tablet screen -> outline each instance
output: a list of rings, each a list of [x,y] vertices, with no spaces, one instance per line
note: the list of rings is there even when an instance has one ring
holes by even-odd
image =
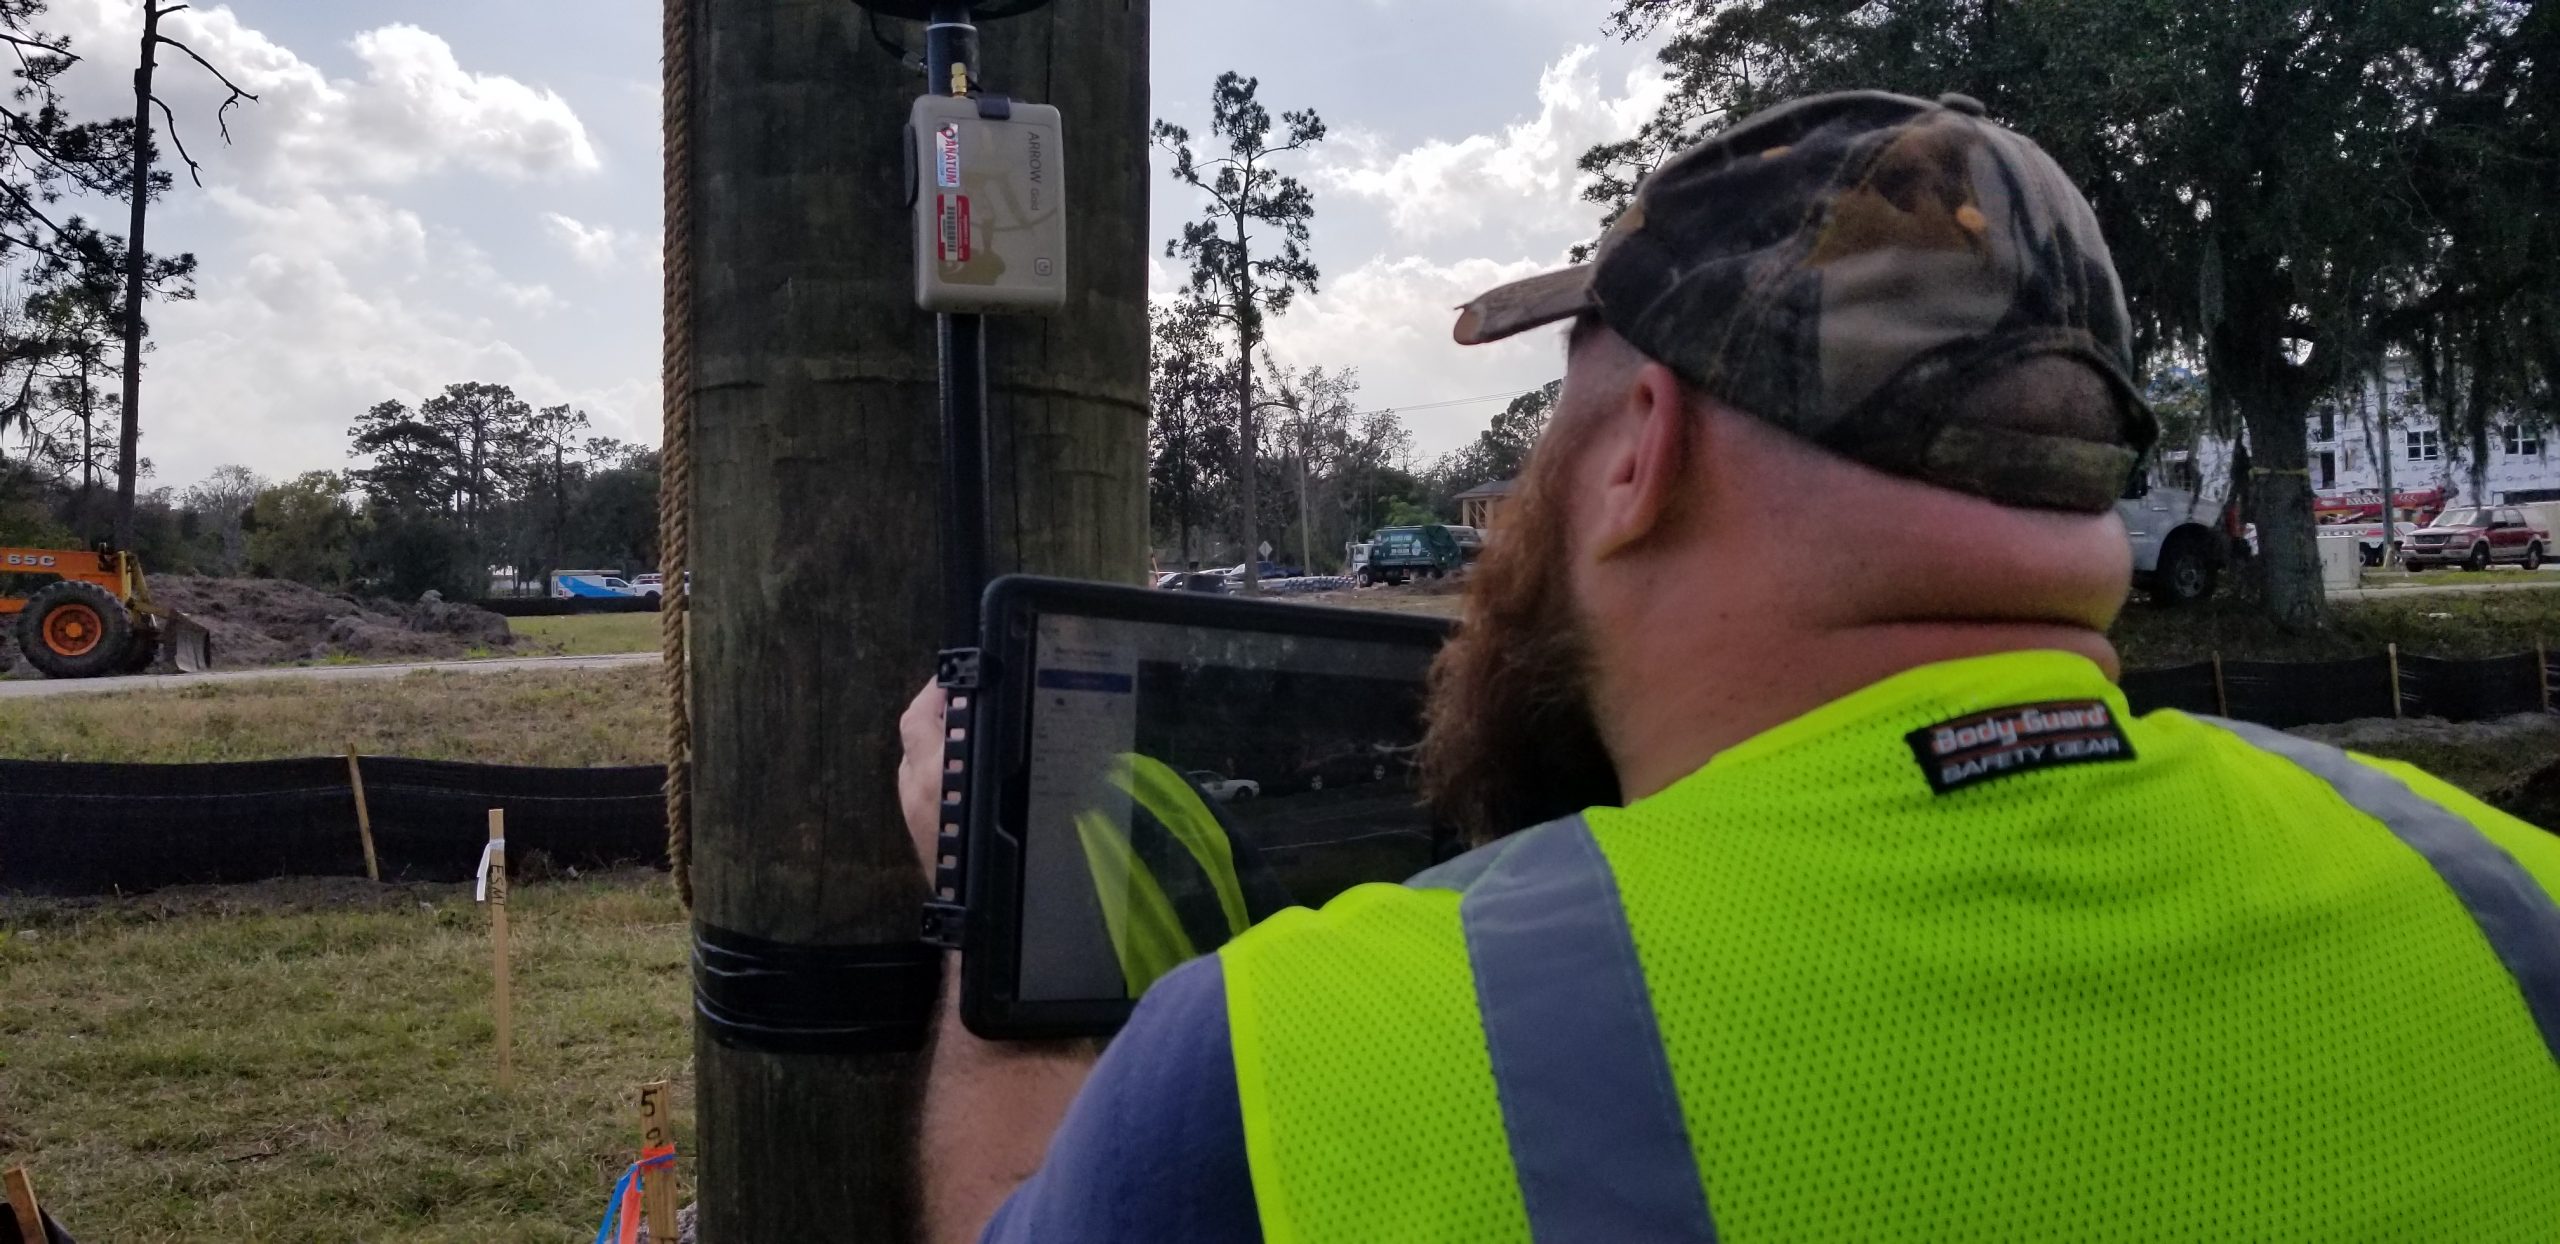
[[[1029,712],[1017,995],[1024,1002],[1127,1000],[1182,960],[1210,951],[1285,906],[1320,906],[1358,883],[1400,881],[1432,864],[1438,839],[1418,796],[1414,766],[1431,646],[1042,613],[1036,626]]]

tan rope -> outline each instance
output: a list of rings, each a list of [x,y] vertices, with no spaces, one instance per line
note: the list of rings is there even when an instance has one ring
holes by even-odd
[[[694,101],[692,0],[663,0],[662,107],[664,200],[662,366],[663,413],[660,508],[663,685],[668,707],[666,801],[669,858],[682,902],[692,906],[690,787],[692,755],[688,655],[689,590],[686,579],[692,513],[691,441],[695,391],[692,326],[691,181],[690,125]]]

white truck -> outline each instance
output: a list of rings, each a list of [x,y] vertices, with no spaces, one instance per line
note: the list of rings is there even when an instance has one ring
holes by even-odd
[[[2180,607],[2211,598],[2228,559],[2229,544],[2220,527],[2224,506],[2219,498],[2158,483],[2154,465],[2146,462],[2135,474],[2117,508],[2128,528],[2134,556],[2134,585],[2163,606]]]
[[[555,599],[596,598],[628,598],[644,595],[615,572],[600,570],[579,571],[555,571],[552,577],[552,594]]]

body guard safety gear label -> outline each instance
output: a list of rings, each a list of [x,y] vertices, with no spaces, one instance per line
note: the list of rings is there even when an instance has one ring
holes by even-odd
[[[2133,760],[2136,756],[2111,707],[2100,701],[2074,701],[2011,707],[1984,712],[1912,732],[1906,738],[1932,789],[1941,796],[1985,782],[2063,766]]]

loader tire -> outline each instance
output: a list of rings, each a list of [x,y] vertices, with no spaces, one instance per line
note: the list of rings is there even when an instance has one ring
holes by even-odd
[[[51,678],[88,678],[118,673],[129,656],[133,640],[134,623],[124,605],[103,589],[84,582],[61,581],[34,594],[19,618],[18,643],[29,664]]]
[[[116,673],[134,675],[146,673],[158,658],[162,635],[156,627],[142,626],[135,628],[124,659]]]

